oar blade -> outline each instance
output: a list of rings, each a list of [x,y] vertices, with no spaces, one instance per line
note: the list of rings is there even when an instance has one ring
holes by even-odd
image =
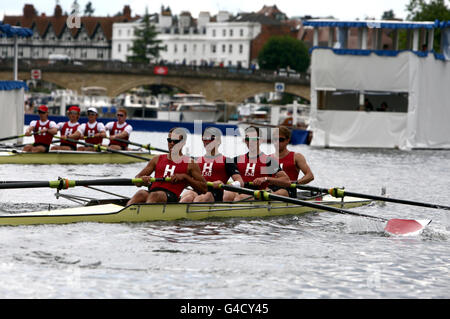
[[[427,225],[431,223],[431,220],[421,220],[399,219],[390,219],[387,223],[385,228],[385,232],[391,235],[402,236],[411,236],[418,235]]]

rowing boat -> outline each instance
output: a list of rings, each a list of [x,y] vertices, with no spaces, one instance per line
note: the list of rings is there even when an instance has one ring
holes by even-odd
[[[139,157],[150,159],[154,156],[147,151],[120,151],[120,153],[102,152],[92,152],[70,151],[61,150],[55,151],[50,151],[47,153],[30,153],[14,150],[8,150],[0,152],[0,164],[106,164],[110,163],[125,164],[145,161]],[[137,157],[126,156],[127,154],[139,156]]]
[[[23,225],[50,224],[63,224],[83,222],[112,223],[122,223],[176,220],[180,219],[197,220],[209,218],[221,218],[240,217],[244,218],[269,217],[288,215],[299,215],[316,211],[316,209],[300,205],[277,201],[250,201],[214,203],[176,203],[154,204],[142,204],[124,205],[124,200],[97,200],[84,206],[35,212],[19,213],[0,215],[0,225],[8,225],[12,226]],[[326,194],[321,200],[312,200],[312,202],[334,207],[347,208],[357,207],[369,204],[371,200],[347,197],[342,200],[338,200]]]

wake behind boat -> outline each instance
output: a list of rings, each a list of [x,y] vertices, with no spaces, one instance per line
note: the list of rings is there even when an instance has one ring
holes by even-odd
[[[126,154],[139,156],[150,160],[154,155],[146,151],[135,150],[131,151],[120,151],[125,154],[107,152],[71,151],[58,150],[56,151],[51,150],[47,153],[30,153],[19,150],[4,149],[0,151],[0,164],[109,164],[113,163],[118,164],[125,164],[145,161],[137,157],[125,156]]]

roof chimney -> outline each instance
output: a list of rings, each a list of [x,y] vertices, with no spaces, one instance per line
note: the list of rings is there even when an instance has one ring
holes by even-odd
[[[123,15],[127,17],[131,17],[131,10],[129,5],[125,5],[123,11]]]
[[[23,9],[23,12],[24,18],[31,18],[35,16],[36,16],[36,11],[33,5],[31,4],[26,4]]]
[[[54,12],[54,16],[57,17],[61,17],[62,15],[62,9],[60,5],[59,4],[55,6]]]

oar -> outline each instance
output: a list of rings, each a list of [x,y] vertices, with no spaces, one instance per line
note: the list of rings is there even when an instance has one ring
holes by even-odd
[[[150,146],[150,144],[141,144],[133,142],[123,139],[117,138],[113,138],[107,137],[107,139],[114,140],[119,142],[126,143],[131,145],[138,146],[145,149],[158,151],[166,153],[170,153],[168,152],[170,151],[162,149]]]
[[[222,184],[220,187],[226,190],[251,195],[258,199],[265,200],[276,200],[318,209],[342,214],[346,214],[369,218],[386,222],[387,223],[384,229],[386,233],[397,235],[410,235],[418,233],[427,225],[432,221],[430,220],[420,220],[398,219],[387,219],[370,215],[363,214],[335,207],[323,205],[312,202],[306,201],[274,194],[261,190],[255,190],[227,185]],[[209,181],[208,185],[212,186]]]
[[[398,199],[381,196],[351,192],[345,191],[344,189],[336,188],[332,188],[328,189],[311,186],[295,184],[291,184],[291,187],[295,187],[299,189],[316,191],[326,193],[338,198],[340,197],[349,196],[360,198],[370,199],[388,202],[424,207],[438,209],[450,210],[450,206],[420,202],[408,200]]]
[[[123,178],[117,179],[108,179],[86,180],[71,180],[62,178],[55,181],[4,181],[0,182],[0,189],[7,189],[30,188],[47,188],[67,189],[72,187],[81,186],[127,186],[144,183],[144,181],[140,178],[127,179]],[[170,181],[170,178],[150,178],[149,180],[150,182],[161,181]]]
[[[0,138],[0,141],[4,141],[8,140],[21,138],[27,136],[26,134],[22,134],[22,135],[11,136],[3,138]],[[32,132],[31,135],[37,134],[36,133],[36,132]]]
[[[101,150],[113,153],[121,154],[127,156],[136,158],[141,159],[146,161],[150,161],[149,160],[148,158],[133,154],[111,149],[106,146],[105,146],[98,144],[94,144],[88,143],[81,141],[68,138],[63,139],[65,140],[74,143],[80,144],[85,146],[92,147],[97,151],[101,151]],[[54,137],[58,139],[62,139],[61,137],[55,136]]]

